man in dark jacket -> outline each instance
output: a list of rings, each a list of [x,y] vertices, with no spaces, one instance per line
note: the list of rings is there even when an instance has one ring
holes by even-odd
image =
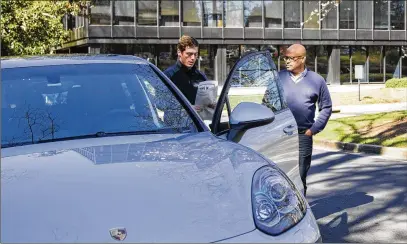
[[[194,105],[195,103],[196,96],[199,83],[208,79],[203,72],[199,71],[196,67],[196,61],[198,58],[198,44],[197,40],[189,36],[183,35],[179,40],[177,48],[178,59],[176,63],[165,70],[164,72],[173,82],[180,90],[189,101],[194,106],[195,110],[200,111],[200,106]]]
[[[279,75],[282,83],[285,97],[287,104],[296,120],[299,131],[299,166],[300,174],[304,187],[304,194],[306,194],[307,187],[306,182],[307,173],[311,165],[311,161],[313,146],[313,135],[315,135],[324,129],[332,113],[332,103],[329,91],[324,78],[312,71],[307,69],[305,65],[306,53],[305,47],[299,44],[294,44],[287,49],[284,60],[285,60],[287,69],[280,71]],[[318,103],[319,113],[318,117],[315,121],[316,105]]]

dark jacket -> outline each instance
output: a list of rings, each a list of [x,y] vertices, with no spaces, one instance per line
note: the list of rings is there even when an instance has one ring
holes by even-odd
[[[185,66],[178,60],[175,64],[166,69],[164,72],[172,81],[179,89],[189,101],[191,104],[195,104],[195,100],[197,92],[198,84],[203,81],[208,80],[204,73],[200,71],[194,66],[189,69]]]

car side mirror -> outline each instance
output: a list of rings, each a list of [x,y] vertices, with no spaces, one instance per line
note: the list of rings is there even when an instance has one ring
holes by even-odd
[[[274,121],[275,115],[273,111],[267,107],[263,105],[251,102],[242,102],[237,105],[232,112],[229,119],[229,123],[231,128],[228,134],[227,139],[232,141],[239,142],[241,138],[247,129],[265,125],[270,123]]]

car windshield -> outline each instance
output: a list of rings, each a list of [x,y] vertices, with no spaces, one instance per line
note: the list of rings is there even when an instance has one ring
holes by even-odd
[[[128,132],[133,134],[160,133],[190,133],[199,131],[184,107],[156,72],[148,64],[104,63],[89,63],[83,64],[57,65],[2,69],[1,103],[2,109],[2,147],[16,146],[79,137],[107,135],[119,135]]]

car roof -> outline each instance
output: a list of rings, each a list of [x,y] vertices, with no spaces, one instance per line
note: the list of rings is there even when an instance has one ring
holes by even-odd
[[[149,62],[142,58],[130,55],[103,54],[64,54],[60,55],[54,55],[32,56],[10,57],[1,57],[1,69],[13,68],[32,67],[39,66],[62,65],[88,64],[95,63],[116,63],[139,64],[143,64],[147,65]]]

